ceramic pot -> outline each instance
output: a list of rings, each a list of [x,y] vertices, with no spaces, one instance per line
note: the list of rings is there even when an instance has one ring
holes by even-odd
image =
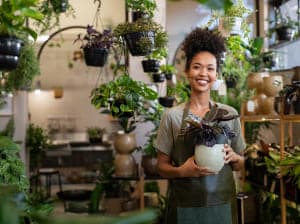
[[[150,60],[144,60],[142,61],[142,65],[144,72],[150,73],[151,72],[158,72],[160,68],[160,61],[158,60],[148,59]]]
[[[203,145],[197,145],[195,148],[195,159],[196,163],[200,166],[208,167],[210,169],[215,172],[218,172],[223,168],[224,164],[224,154],[223,150],[224,148],[224,144],[216,144],[212,147],[210,147]]]
[[[257,103],[257,108],[256,113],[258,114],[262,114],[261,109],[261,105],[263,105],[265,97],[266,99],[267,97],[265,94],[261,93],[262,94],[258,94],[253,97],[253,101],[254,99]]]
[[[266,97],[265,99],[264,97],[259,105],[259,109],[261,114],[268,115],[275,115],[277,114],[274,109],[274,97]]]
[[[115,138],[114,141],[114,147],[116,151],[120,154],[127,154],[132,152],[137,146],[135,135],[132,133],[126,133],[128,134],[122,133],[118,133]]]
[[[282,83],[283,83],[282,76],[266,76],[268,77],[263,77],[263,85],[262,83],[263,90],[266,95],[270,97],[276,96],[280,90],[281,90],[283,86]]]
[[[254,89],[258,90],[255,92],[260,93],[262,89],[263,77],[270,75],[266,72],[253,72],[249,74],[247,78],[247,85],[249,89]]]
[[[115,171],[115,175],[118,177],[131,177],[136,176],[136,164],[134,159],[132,155],[130,154],[116,154],[114,162]]]
[[[146,175],[147,176],[156,176],[158,175],[157,168],[157,158],[153,156],[149,155],[143,155],[142,158],[142,167],[144,168],[144,172]]]

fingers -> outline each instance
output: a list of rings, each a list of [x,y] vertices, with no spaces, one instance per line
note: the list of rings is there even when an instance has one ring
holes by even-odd
[[[224,159],[226,164],[227,164],[231,162],[235,161],[236,154],[231,147],[227,144],[225,144],[224,147],[224,152],[225,154]]]

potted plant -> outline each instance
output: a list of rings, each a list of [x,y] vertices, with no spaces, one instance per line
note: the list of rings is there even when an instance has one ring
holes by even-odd
[[[160,61],[166,57],[167,55],[167,50],[164,46],[163,48],[154,49],[151,53],[145,56],[145,60],[142,60],[142,64],[144,72],[153,72],[155,73],[159,71],[160,69]]]
[[[44,18],[43,23],[38,23],[37,25],[40,29],[40,33],[44,33],[45,32],[53,29],[59,26],[60,22],[60,17],[63,12],[67,15],[65,16],[73,15],[71,16],[75,17],[74,13],[74,9],[70,3],[69,4],[69,0],[45,0],[41,1],[39,6],[39,10],[44,16]]]
[[[29,35],[36,39],[37,33],[32,29],[26,25],[26,19],[32,19],[38,21],[42,20],[43,16],[38,10],[38,0],[26,1],[28,0],[3,0],[0,5],[0,53],[0,70],[11,70],[16,68],[18,62],[22,41],[18,38]]]
[[[86,64],[89,66],[98,66],[102,67],[106,63],[108,54],[110,49],[112,46],[114,42],[114,38],[111,30],[107,29],[102,32],[100,32],[94,29],[93,26],[88,25],[86,31],[86,33],[82,39],[80,33],[75,41],[81,41],[82,44],[81,47],[84,51],[85,59]]]
[[[269,35],[275,32],[277,41],[289,41],[293,39],[294,37],[295,31],[299,25],[299,22],[297,21],[292,20],[290,16],[283,17],[280,12],[279,9],[275,10],[275,20],[271,20],[270,22],[270,26],[274,25],[269,30]]]
[[[157,7],[156,1],[154,0],[126,0],[126,4],[127,8],[132,10],[132,21],[135,21],[140,18],[152,18]]]
[[[162,71],[163,75],[164,73],[167,80],[172,80],[172,76],[176,73],[176,69],[174,65],[168,64],[163,64],[165,65],[161,65],[160,67],[161,73]]]
[[[225,8],[224,12],[222,11],[217,10],[213,10],[212,16],[207,25],[208,27],[212,25],[213,23],[217,21],[218,22],[220,31],[226,36],[233,35],[237,35],[241,34],[241,31],[247,31],[246,34],[248,31],[248,26],[246,21],[246,17],[250,14],[250,10],[245,7],[243,1],[244,0],[237,0],[235,4],[230,5],[230,6]]]
[[[27,90],[31,88],[32,84],[33,81],[36,76],[40,74],[40,69],[39,64],[35,50],[33,44],[28,41],[29,40],[24,40],[23,42],[24,44],[21,50],[19,61],[19,62],[15,70],[9,72],[8,76],[6,76],[6,80],[5,85],[6,91],[25,90]]]
[[[114,36],[119,40],[118,44],[123,45],[124,41],[125,41],[128,48],[132,56],[144,56],[150,53],[155,49],[165,47],[168,41],[167,34],[163,29],[161,25],[155,22],[150,19],[139,19],[134,22],[127,22],[116,25],[118,26],[114,30]]]
[[[208,113],[206,113],[203,119],[191,114],[186,118],[186,122],[190,124],[188,127],[183,130],[182,135],[190,135],[193,139],[194,144],[195,142],[195,160],[198,165],[207,167],[216,172],[220,171],[224,164],[224,157],[223,148],[225,143],[226,143],[236,135],[226,124],[222,124],[222,121],[226,121],[234,119],[240,115],[230,115],[227,110],[219,108],[217,104],[215,104]],[[212,158],[212,160],[207,160],[207,158]]]
[[[89,142],[93,144],[94,143],[102,143],[102,137],[105,132],[105,128],[93,127],[88,127],[87,129],[88,139],[89,137]]]
[[[160,104],[165,107],[172,107],[174,103],[175,99],[176,88],[175,86],[167,85],[167,92],[166,96],[162,97],[159,97],[158,99]]]

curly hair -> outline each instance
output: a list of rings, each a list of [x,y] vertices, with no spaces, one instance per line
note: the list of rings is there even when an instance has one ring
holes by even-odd
[[[224,37],[218,32],[209,30],[206,28],[196,28],[190,32],[186,37],[183,42],[183,44],[182,48],[185,53],[186,59],[185,70],[187,71],[188,70],[193,57],[198,53],[202,51],[206,51],[209,52],[215,56],[217,60],[217,68],[220,65],[223,54],[226,50]]]

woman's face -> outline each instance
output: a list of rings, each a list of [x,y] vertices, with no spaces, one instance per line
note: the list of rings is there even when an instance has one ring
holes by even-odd
[[[216,79],[217,77],[217,62],[216,57],[212,54],[206,51],[205,51],[197,53],[192,59],[188,70],[186,72],[187,77],[190,83],[192,91],[201,92],[205,92],[210,91],[211,87]]]

